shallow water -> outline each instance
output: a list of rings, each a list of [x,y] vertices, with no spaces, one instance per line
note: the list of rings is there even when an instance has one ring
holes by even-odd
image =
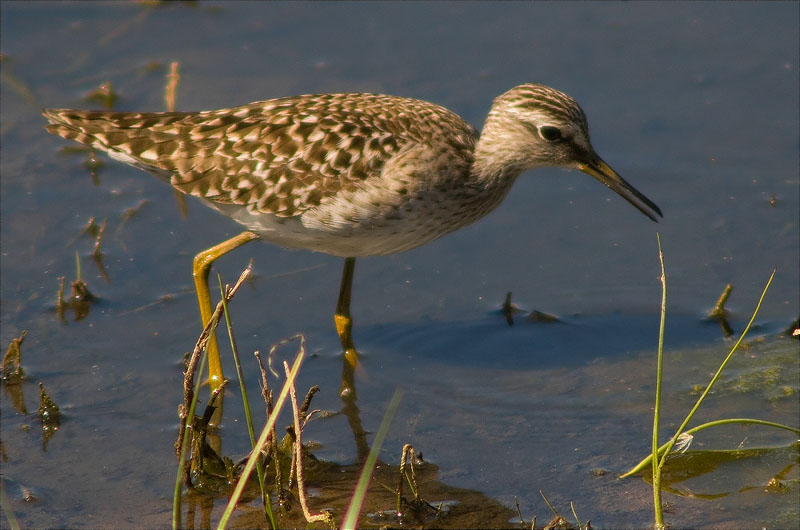
[[[493,97],[520,82],[543,82],[572,94],[587,111],[596,149],[613,167],[662,208],[666,217],[657,226],[583,174],[546,168],[521,177],[500,209],[474,225],[409,253],[357,262],[353,306],[356,342],[365,359],[357,381],[362,422],[374,434],[395,387],[406,392],[381,458],[396,463],[402,443],[411,442],[439,472],[439,482],[474,490],[511,508],[517,495],[525,517],[549,515],[538,489],[567,514],[569,499],[595,528],[648,525],[652,516],[650,488],[642,479],[614,479],[641,458],[649,445],[660,288],[655,232],[661,235],[669,275],[665,437],[731,345],[717,325],[702,320],[728,282],[735,286],[728,305],[734,330],[740,333],[772,268],[778,270],[751,337],[761,339],[738,357],[725,380],[748,374],[775,373],[740,391],[720,389],[697,420],[744,415],[797,425],[798,342],[775,338],[798,314],[798,13],[794,3],[748,4],[279,4],[233,3],[151,8],[135,4],[2,3],[1,210],[0,338],[4,345],[27,329],[22,349],[28,411],[36,409],[39,380],[63,410],[62,426],[43,451],[37,419],[16,412],[4,394],[2,406],[3,478],[22,526],[167,526],[169,521],[182,358],[199,332],[189,270],[194,253],[238,232],[237,226],[191,199],[184,219],[170,189],[147,174],[104,158],[96,186],[84,165],[85,155],[63,154],[64,141],[46,134],[39,107],[89,107],[83,96],[109,79],[120,94],[117,110],[162,110],[164,78],[169,61],[180,61],[179,111],[216,108],[284,95],[326,91],[374,91],[429,99],[452,109],[479,128]],[[232,309],[241,351],[264,350],[282,338],[302,330],[314,355],[304,366],[300,386],[321,385],[315,406],[337,411],[340,361],[332,317],[342,261],[328,256],[253,243],[222,260],[217,268],[230,283],[253,257],[257,277],[238,294]],[[680,486],[692,495],[665,494],[675,526],[797,526],[797,453],[726,465]],[[75,251],[81,254],[82,274],[99,300],[85,320],[60,323],[54,309],[59,276],[75,279]],[[339,416],[311,423],[306,437],[322,444],[317,456],[344,465],[353,464],[357,453],[345,418]],[[740,427],[710,431],[694,443],[723,448],[788,445],[793,438],[779,431]],[[508,290],[518,305],[559,315],[561,324],[526,323],[520,315],[512,328],[496,310]],[[227,399],[223,439],[225,453],[244,454],[248,444],[235,399]],[[108,222],[102,245],[107,281],[90,258],[93,240],[80,232],[91,216]],[[764,482],[789,465],[789,492],[764,492]],[[247,378],[257,396],[257,372],[251,364]],[[30,489],[38,500],[23,502],[20,486]],[[728,493],[712,501],[696,494]]]

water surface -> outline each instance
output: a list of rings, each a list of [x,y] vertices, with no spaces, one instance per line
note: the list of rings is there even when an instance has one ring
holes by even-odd
[[[717,325],[702,320],[728,282],[735,286],[729,304],[734,331],[741,331],[772,268],[778,269],[752,338],[761,340],[741,355],[740,373],[777,373],[743,390],[721,390],[698,421],[724,416],[752,416],[797,425],[798,343],[775,337],[798,316],[798,15],[795,3],[637,4],[536,3],[532,4],[292,4],[229,3],[149,7],[137,4],[6,2],[2,3],[2,102],[0,336],[4,345],[27,329],[23,350],[28,410],[35,410],[39,380],[63,409],[63,425],[43,452],[36,417],[19,414],[2,398],[3,474],[15,512],[24,526],[166,526],[170,519],[177,403],[181,400],[181,360],[199,332],[190,272],[193,254],[240,231],[235,224],[191,199],[185,218],[169,188],[144,172],[104,159],[95,185],[83,156],[62,153],[65,142],[44,132],[41,107],[91,107],[84,95],[110,80],[119,95],[118,110],[162,110],[166,66],[180,61],[179,110],[211,109],[297,93],[367,90],[421,98],[445,105],[479,128],[494,97],[522,81],[547,83],[576,97],[588,115],[595,148],[613,167],[662,208],[665,220],[656,225],[584,174],[545,168],[522,176],[503,205],[481,222],[407,254],[358,261],[353,297],[356,341],[365,358],[359,377],[359,404],[365,429],[375,432],[394,388],[402,386],[406,394],[381,457],[396,463],[402,443],[412,442],[439,471],[438,480],[454,487],[475,489],[511,508],[516,495],[526,516],[549,514],[538,490],[567,513],[569,499],[595,527],[644,526],[652,520],[650,486],[640,479],[616,480],[649,446],[659,301],[656,231],[662,236],[669,278],[665,437],[731,345]],[[337,411],[340,359],[332,318],[342,261],[325,255],[253,243],[222,260],[216,269],[230,282],[253,257],[257,278],[239,293],[233,309],[240,349],[248,353],[302,330],[314,355],[304,366],[300,386],[321,385],[315,406]],[[788,464],[779,455],[747,466],[727,465],[682,488],[725,497],[667,494],[676,526],[796,526],[797,466],[790,469],[787,495],[764,492],[763,483]],[[53,308],[60,275],[74,280],[76,250],[89,288],[100,298],[85,320],[60,322]],[[346,466],[357,458],[352,436],[342,415],[310,424],[307,437],[323,444],[317,456]],[[723,448],[787,445],[792,436],[761,429],[730,428],[697,442]],[[507,323],[495,310],[510,290],[517,305],[561,316],[562,324]],[[228,399],[223,450],[244,455],[248,444],[234,399]],[[102,247],[106,280],[90,257],[93,240],[80,232],[91,217],[108,222]],[[29,489],[39,500],[25,503],[19,485]],[[251,365],[247,383],[256,391],[257,370]]]

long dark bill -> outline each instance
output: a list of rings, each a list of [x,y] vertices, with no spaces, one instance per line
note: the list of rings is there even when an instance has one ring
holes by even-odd
[[[663,217],[662,213],[658,206],[637,190],[625,180],[597,155],[594,155],[590,157],[588,162],[579,164],[578,168],[582,171],[592,176],[607,186],[612,190],[621,196],[634,206],[641,212],[653,221],[658,222],[656,215]]]

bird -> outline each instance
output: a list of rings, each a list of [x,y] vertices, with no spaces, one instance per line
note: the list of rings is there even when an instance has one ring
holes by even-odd
[[[106,153],[111,158],[149,171],[181,192],[201,199],[205,204],[244,226],[246,231],[195,256],[193,272],[203,324],[212,317],[207,277],[214,259],[250,241],[259,238],[285,247],[307,249],[345,258],[334,320],[347,363],[353,369],[359,360],[352,337],[350,298],[356,258],[398,253],[423,245],[481,219],[501,203],[518,177],[527,170],[548,166],[577,169],[599,180],[656,223],[663,215],[659,207],[625,180],[598,156],[591,144],[586,115],[573,97],[545,85],[528,83],[517,86],[495,98],[480,132],[451,110],[424,100],[370,93],[329,93],[282,97],[225,109],[197,112],[126,112],[59,109],[45,109],[46,131]],[[222,382],[222,371],[215,339],[209,342],[209,381],[216,385]]]

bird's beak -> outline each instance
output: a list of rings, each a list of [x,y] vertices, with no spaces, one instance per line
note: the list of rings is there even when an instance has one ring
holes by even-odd
[[[588,162],[584,162],[577,164],[579,169],[595,178],[607,186],[625,199],[653,221],[658,222],[656,215],[663,217],[662,213],[658,206],[638,191],[618,174],[605,162],[593,152],[589,157]]]

